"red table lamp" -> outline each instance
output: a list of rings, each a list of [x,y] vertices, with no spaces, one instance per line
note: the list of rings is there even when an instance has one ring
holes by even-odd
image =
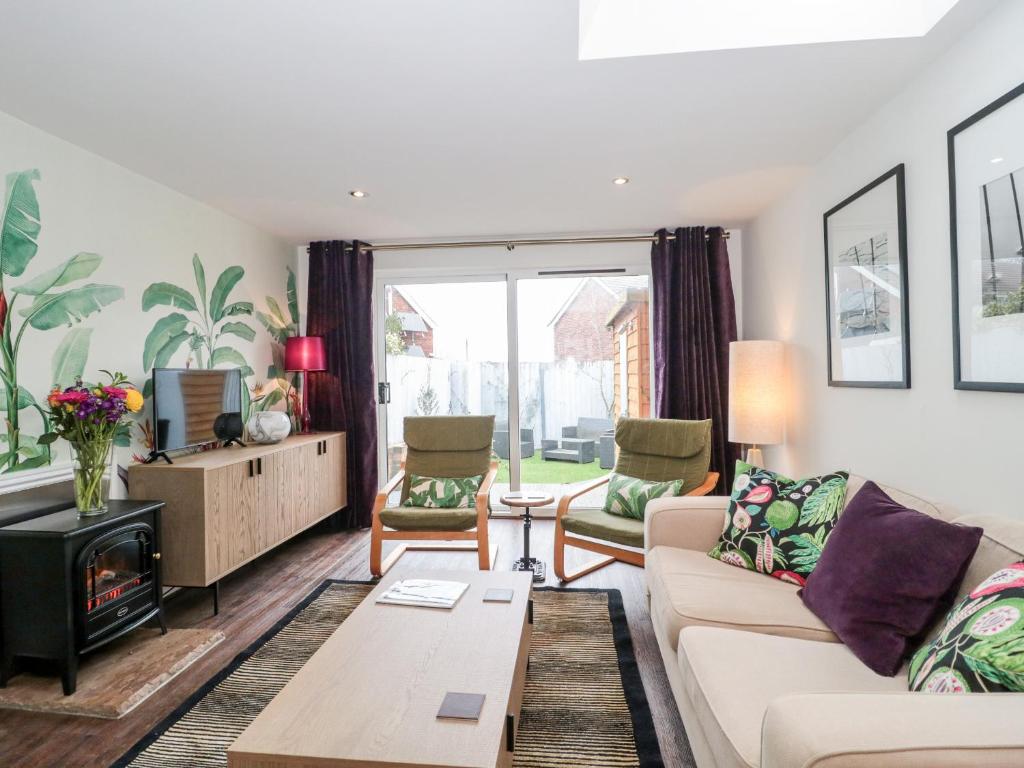
[[[308,407],[308,371],[322,371],[326,368],[323,338],[319,336],[299,336],[287,338],[285,346],[285,367],[287,372],[301,372],[303,376],[303,385],[301,395],[302,410],[301,421],[301,434],[308,434],[312,433],[310,413]]]

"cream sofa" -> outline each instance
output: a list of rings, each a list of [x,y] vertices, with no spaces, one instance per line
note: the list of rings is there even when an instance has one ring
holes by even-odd
[[[1024,766],[1024,694],[940,695],[908,692],[906,670],[892,679],[877,675],[860,662],[799,599],[796,586],[716,561],[706,556],[723,530],[727,497],[684,497],[651,501],[647,507],[645,527],[646,575],[652,621],[667,673],[699,768],[834,768]],[[955,512],[891,488],[883,488],[895,501],[939,518],[983,527],[986,533],[963,582],[963,594],[999,568],[1024,557],[1024,523],[1000,516],[957,516]],[[847,501],[855,495],[865,479],[851,476]]]

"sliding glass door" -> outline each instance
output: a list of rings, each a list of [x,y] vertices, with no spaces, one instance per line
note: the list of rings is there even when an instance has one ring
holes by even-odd
[[[493,278],[471,278],[429,282],[393,281],[378,284],[377,301],[379,440],[383,453],[382,466],[390,477],[398,471],[404,458],[403,421],[406,416],[455,415],[495,415],[497,424],[508,423],[507,285],[504,276]]]
[[[570,486],[603,476],[615,465],[614,427],[619,416],[650,416],[649,276],[615,273],[548,277],[529,277],[516,279],[518,374],[518,406],[522,443],[533,448],[522,456],[520,479],[523,490],[549,493],[557,499]],[[603,502],[604,488],[581,500],[582,506],[598,506]]]
[[[496,418],[493,455],[500,468],[491,503],[497,510],[501,494],[510,490],[541,491],[558,498],[567,487],[605,475],[615,461],[614,426],[620,416],[651,416],[651,380],[649,276],[639,270],[621,269],[550,275],[537,271],[436,279],[396,277],[378,280],[376,302],[379,395],[380,465],[390,478],[401,466],[405,449],[402,428],[404,417],[415,415],[493,414]],[[600,506],[605,495],[602,488],[581,501],[584,506]]]

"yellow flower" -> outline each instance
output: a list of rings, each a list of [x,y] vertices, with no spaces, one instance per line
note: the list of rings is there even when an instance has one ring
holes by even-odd
[[[143,406],[144,400],[142,395],[138,390],[130,389],[126,393],[125,404],[128,411],[133,412],[138,412]]]

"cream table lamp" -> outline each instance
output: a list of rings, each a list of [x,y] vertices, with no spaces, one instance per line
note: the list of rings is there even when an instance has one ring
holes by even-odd
[[[782,443],[784,414],[784,343],[776,341],[738,341],[730,343],[729,370],[729,424],[728,437],[730,442],[748,445],[745,462],[763,468],[763,456],[759,446]]]

